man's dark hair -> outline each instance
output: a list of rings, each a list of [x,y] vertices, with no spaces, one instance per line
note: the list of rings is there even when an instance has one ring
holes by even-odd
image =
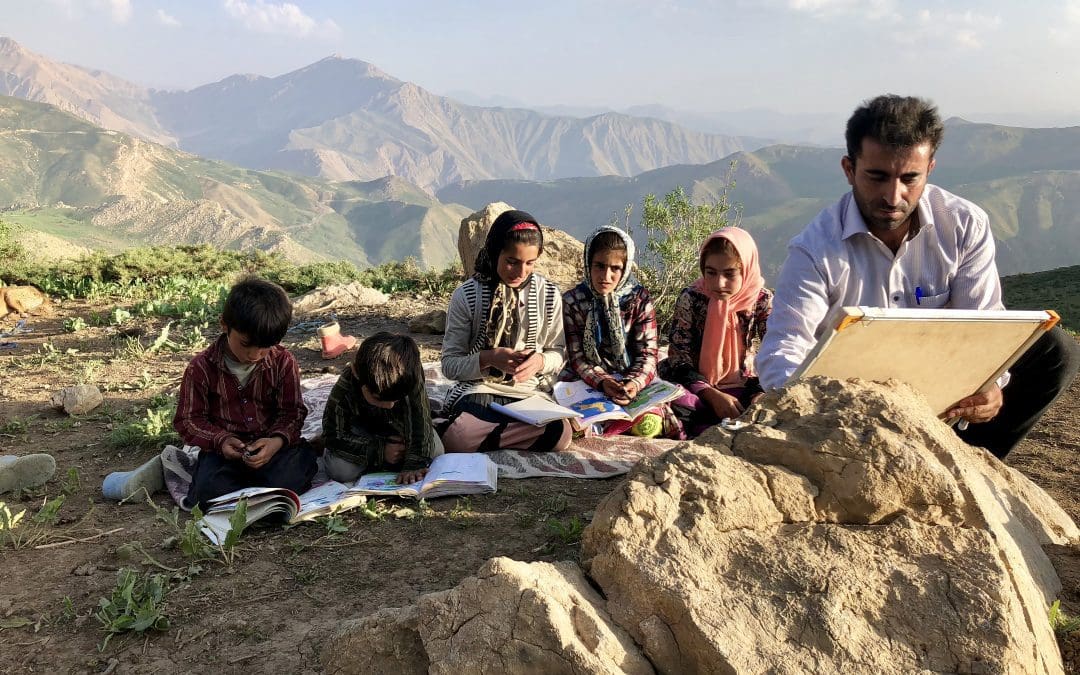
[[[387,332],[379,332],[369,337],[360,345],[353,364],[353,370],[359,385],[367,386],[369,393],[381,401],[389,402],[403,400],[419,386],[422,370],[418,346],[411,337]]]
[[[925,143],[930,143],[932,157],[942,142],[944,127],[937,109],[929,100],[915,97],[904,97],[890,94],[879,96],[864,103],[856,109],[848,121],[845,134],[848,157],[854,162],[860,153],[863,139],[869,137],[890,148],[908,148]]]
[[[274,283],[254,277],[248,277],[236,283],[231,289],[226,299],[222,310],[221,319],[227,330],[235,330],[245,335],[253,347],[265,348],[278,344],[285,335],[292,317],[292,304],[284,289]]]

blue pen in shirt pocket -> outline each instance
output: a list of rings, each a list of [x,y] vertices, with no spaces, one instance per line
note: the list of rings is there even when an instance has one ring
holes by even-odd
[[[916,286],[914,294],[917,305],[921,305],[923,296],[923,292],[921,286]]]

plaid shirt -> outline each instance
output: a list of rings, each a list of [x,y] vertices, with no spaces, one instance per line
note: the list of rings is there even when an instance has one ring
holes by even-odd
[[[289,447],[301,442],[300,431],[308,412],[302,398],[298,365],[292,354],[284,347],[276,344],[256,365],[245,386],[241,387],[238,378],[230,372],[225,363],[226,337],[223,333],[215,343],[192,359],[184,373],[179,393],[173,426],[186,444],[199,447],[203,450],[218,452],[226,439],[234,436],[246,443],[265,437],[280,436]]]
[[[364,473],[380,469],[390,470],[384,459],[385,446],[391,436],[401,437],[406,447],[405,459],[400,464],[402,470],[411,470],[428,466],[435,452],[435,432],[432,425],[429,401],[424,386],[424,372],[417,373],[417,387],[404,399],[396,402],[393,408],[385,409],[369,404],[363,396],[360,386],[351,368],[347,368],[334,386],[327,401],[323,417],[323,436],[326,450],[358,466]]]
[[[686,287],[677,299],[673,313],[669,342],[668,358],[660,364],[661,375],[667,380],[686,386],[705,382],[705,378],[699,371],[699,359],[708,307],[708,296],[694,289]],[[763,288],[753,309],[738,314],[739,324],[745,350],[741,367],[742,374],[745,379],[755,378],[754,358],[759,344],[765,333],[767,320],[771,312],[773,293],[768,288]]]
[[[620,311],[627,336],[626,345],[631,367],[624,373],[619,373],[627,380],[634,381],[640,389],[648,385],[656,377],[658,350],[658,332],[655,314],[655,309],[647,290],[638,284],[620,303]],[[587,361],[583,349],[583,338],[588,314],[592,307],[593,295],[583,282],[563,295],[563,312],[568,362],[560,377],[561,381],[580,379],[594,389],[600,389],[602,381],[616,374],[613,363],[595,364]],[[600,351],[602,356],[605,350],[602,345]]]

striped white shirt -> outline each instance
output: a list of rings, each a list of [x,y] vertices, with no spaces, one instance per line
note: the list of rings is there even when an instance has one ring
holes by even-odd
[[[910,308],[1003,309],[1000,282],[995,261],[995,248],[987,214],[975,204],[928,183],[917,205],[920,228],[903,242],[895,255],[885,244],[870,233],[850,192],[821,213],[798,235],[789,242],[788,255],[777,282],[773,308],[756,364],[762,386],[768,390],[782,386],[798,367],[843,306]]]

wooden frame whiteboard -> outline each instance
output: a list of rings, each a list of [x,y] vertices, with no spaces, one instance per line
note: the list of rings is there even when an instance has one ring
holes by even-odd
[[[788,383],[806,377],[821,375],[839,379],[858,378],[876,381],[895,379],[905,381],[923,394],[936,414],[941,415],[954,403],[993,384],[1035,341],[1058,322],[1059,316],[1052,311],[1023,311],[873,308],[845,306],[834,326],[825,332]]]

